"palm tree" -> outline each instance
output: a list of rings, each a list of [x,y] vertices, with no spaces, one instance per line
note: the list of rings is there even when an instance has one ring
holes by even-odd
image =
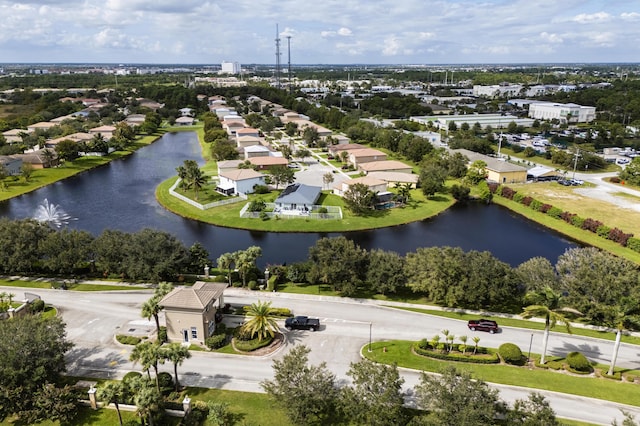
[[[155,321],[157,329],[157,341],[160,342],[160,331],[159,314],[162,310],[162,307],[159,303],[160,299],[155,295],[143,303],[141,311],[141,316],[149,320],[153,317]]]
[[[232,253],[223,253],[217,260],[217,265],[219,269],[229,271],[227,272],[229,286],[233,285],[232,284],[231,269],[234,263],[234,257]]]
[[[462,349],[463,355],[465,354],[467,346],[466,347],[466,343],[468,339],[469,338],[465,335],[461,336],[459,338],[462,343]]]
[[[623,330],[632,327],[637,327],[640,322],[640,317],[637,315],[640,314],[640,308],[637,303],[629,303],[629,301],[623,301],[622,305],[616,308],[612,319],[610,323],[616,330],[616,337],[611,361],[609,369],[607,373],[608,375],[613,376],[618,354]]]
[[[474,356],[477,352],[480,339],[481,341],[480,337],[476,336],[475,335],[472,339],[474,343]]]
[[[162,355],[161,345],[147,341],[145,341],[136,345],[132,351],[130,358],[131,361],[138,362],[142,365],[144,371],[146,371],[150,380],[150,368],[153,367],[155,372],[156,386],[159,392],[158,364],[162,363],[163,364],[166,359]]]
[[[241,328],[252,336],[257,335],[259,340],[263,340],[268,335],[272,337],[274,336],[276,330],[278,330],[278,326],[272,314],[271,302],[264,302],[258,301],[250,306],[247,312],[249,319]]]
[[[524,300],[528,300],[533,303],[523,309],[522,318],[526,319],[534,317],[545,317],[545,327],[543,337],[543,348],[540,363],[544,365],[550,329],[554,327],[559,322],[565,325],[567,332],[571,334],[571,326],[570,321],[567,315],[578,316],[582,315],[580,312],[573,308],[561,306],[562,296],[558,293],[554,292],[548,285],[543,291],[528,293]]]
[[[119,402],[123,401],[124,397],[125,390],[125,386],[124,382],[120,381],[109,381],[104,386],[98,389],[98,399],[101,400],[107,404],[113,403],[116,409],[118,416],[120,425],[122,426],[123,422],[121,414],[119,407]]]
[[[174,376],[175,388],[176,392],[179,392],[179,383],[177,370],[178,366],[182,364],[183,361],[190,358],[191,354],[188,347],[184,346],[180,343],[171,343],[163,348],[163,357],[173,363],[174,367]]]

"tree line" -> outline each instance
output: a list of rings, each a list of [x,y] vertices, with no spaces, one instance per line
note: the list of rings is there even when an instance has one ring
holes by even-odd
[[[199,242],[188,248],[173,235],[161,231],[146,229],[133,233],[128,233],[117,230],[106,230],[96,237],[85,231],[64,229],[60,230],[53,229],[48,224],[29,219],[12,221],[3,217],[0,221],[0,246],[5,247],[0,252],[0,273],[9,275],[16,274],[43,274],[73,276],[78,275],[105,276],[117,276],[122,279],[141,280],[154,282],[179,280],[181,274],[200,272],[205,264],[209,262],[209,254]]]
[[[387,295],[413,293],[424,296],[434,303],[448,307],[519,313],[528,304],[525,296],[530,293],[544,291],[548,288],[563,295],[563,302],[583,313],[583,319],[592,324],[616,328],[618,324],[618,312],[640,303],[640,275],[636,264],[595,248],[571,248],[560,256],[554,266],[547,258],[535,257],[515,267],[503,262],[487,251],[465,251],[457,247],[430,247],[420,248],[403,256],[395,252],[378,249],[367,251],[345,237],[321,238],[311,247],[306,261],[268,269],[279,277],[280,282],[329,285],[343,296],[382,294]]]

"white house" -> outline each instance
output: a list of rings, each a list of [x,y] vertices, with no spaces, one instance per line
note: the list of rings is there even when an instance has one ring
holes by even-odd
[[[216,189],[218,191],[230,195],[237,193],[241,193],[246,194],[254,192],[254,187],[257,185],[265,185],[265,175],[262,174],[252,169],[237,169],[224,172],[219,175],[219,183]]]

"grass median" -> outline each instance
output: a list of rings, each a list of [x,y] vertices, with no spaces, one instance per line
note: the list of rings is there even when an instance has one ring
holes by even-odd
[[[591,377],[577,376],[541,369],[530,369],[526,367],[518,367],[506,365],[486,365],[446,361],[419,356],[412,352],[413,341],[394,340],[390,341],[375,342],[371,345],[372,351],[368,353],[368,344],[361,349],[361,355],[376,362],[387,364],[396,364],[400,367],[429,372],[440,372],[447,366],[454,364],[458,370],[469,372],[475,378],[492,383],[517,386],[528,388],[558,392],[616,402],[636,406],[640,405],[640,397],[637,384],[600,379]],[[531,358],[539,358],[534,353]]]

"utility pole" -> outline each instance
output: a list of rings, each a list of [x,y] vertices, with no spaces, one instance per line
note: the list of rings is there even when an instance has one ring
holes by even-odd
[[[280,67],[281,69],[280,60],[280,55],[281,57],[280,48],[280,42],[281,40],[279,35],[279,31],[278,24],[276,26],[276,40],[275,38],[276,46],[276,86],[279,90],[281,88],[280,75]]]

